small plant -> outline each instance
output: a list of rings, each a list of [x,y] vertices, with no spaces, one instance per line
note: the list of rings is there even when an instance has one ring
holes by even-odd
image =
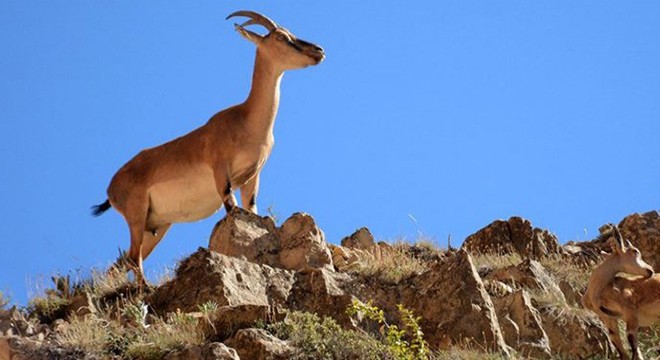
[[[395,359],[386,346],[366,333],[342,329],[332,318],[325,318],[321,319],[315,314],[300,312],[290,312],[282,322],[268,325],[265,327],[279,338],[287,340],[296,348],[296,352],[292,355],[291,359],[300,360],[311,360],[322,359],[345,360],[361,359],[368,360],[391,360]]]
[[[640,348],[643,354],[646,358],[657,359],[660,355],[660,325],[656,325],[651,327],[642,329],[638,334],[639,338]]]
[[[198,310],[204,315],[208,315],[212,314],[218,310],[219,306],[216,302],[212,301],[208,301],[200,305],[198,305]]]
[[[128,321],[128,323],[145,329],[149,326],[146,323],[146,318],[148,314],[148,307],[143,301],[139,301],[135,303],[130,303],[125,306],[122,310],[122,314],[124,318]]]
[[[66,309],[69,303],[68,299],[63,298],[55,293],[50,293],[50,292],[42,296],[33,298],[29,301],[27,309],[30,315],[37,318],[40,322],[48,324],[58,318],[63,318],[66,314]]]
[[[271,219],[272,219],[275,224],[278,224],[280,219],[279,216],[276,211],[275,208],[274,204],[271,204],[267,207],[266,212]]]
[[[99,355],[105,352],[110,334],[120,331],[119,325],[104,320],[93,315],[90,315],[83,318],[73,317],[70,322],[62,331],[57,333],[56,340],[62,347],[73,349],[79,349],[90,355]]]
[[[136,335],[135,340],[127,346],[123,356],[128,358],[144,360],[161,359],[164,355],[173,350],[182,348],[188,345],[198,345],[204,342],[204,338],[203,333],[199,330],[198,321],[195,317],[189,314],[178,311],[177,312],[168,314],[167,321],[160,321],[147,328],[134,330]]]
[[[426,360],[429,356],[429,352],[428,345],[423,337],[423,333],[419,325],[420,317],[414,317],[413,313],[400,304],[397,307],[402,322],[406,329],[399,329],[399,327],[393,324],[389,324],[386,320],[384,312],[369,301],[365,304],[355,300],[347,310],[348,316],[353,316],[362,317],[376,322],[379,326],[378,328],[379,334],[387,347],[396,359],[405,360]],[[407,336],[410,340],[405,339]]]

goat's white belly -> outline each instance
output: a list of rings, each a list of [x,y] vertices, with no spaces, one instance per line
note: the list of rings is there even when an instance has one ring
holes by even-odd
[[[149,190],[150,204],[150,211],[147,225],[154,227],[171,223],[196,221],[210,216],[218,210],[222,203],[221,198],[216,188],[212,170],[206,167],[201,167],[197,169],[187,171],[180,177],[154,184]]]

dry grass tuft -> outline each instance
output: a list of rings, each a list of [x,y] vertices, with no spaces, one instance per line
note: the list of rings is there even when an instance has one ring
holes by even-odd
[[[472,259],[475,267],[480,273],[484,269],[491,269],[491,270],[509,267],[510,266],[516,266],[522,263],[523,259],[519,254],[515,253],[505,254],[501,255],[497,254],[471,254]]]
[[[586,289],[589,278],[593,268],[592,266],[581,265],[567,259],[559,255],[543,258],[540,262],[555,278],[565,281],[574,288],[580,290]]]
[[[357,268],[356,273],[364,277],[376,278],[383,283],[392,284],[397,284],[404,280],[416,275],[421,274],[429,269],[429,262],[421,258],[417,257],[411,249],[415,246],[408,243],[399,242],[389,246],[379,246],[367,253]],[[424,248],[430,248],[435,249],[430,244],[423,244]]]

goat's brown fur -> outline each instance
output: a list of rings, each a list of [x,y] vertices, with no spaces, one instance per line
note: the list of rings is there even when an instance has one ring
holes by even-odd
[[[259,183],[259,174],[270,153],[274,142],[273,127],[279,104],[280,82],[284,71],[319,64],[325,56],[322,48],[299,39],[264,16],[250,11],[239,11],[228,16],[245,16],[251,19],[242,25],[235,25],[237,31],[257,46],[252,85],[249,95],[245,102],[218,112],[204,125],[183,136],[161,145],[142,151],[122,167],[113,177],[108,189],[108,200],[103,204],[95,207],[94,214],[99,215],[111,206],[123,215],[129,227],[131,242],[127,256],[139,281],[144,282],[142,261],[146,259],[173,223],[194,221],[210,216],[223,205],[228,212],[237,204],[232,190],[240,189],[242,206],[253,212],[257,213],[256,200]],[[260,24],[268,29],[269,34],[262,36],[248,30],[243,26]]]
[[[649,326],[660,322],[660,274],[654,274],[652,267],[643,261],[640,252],[628,241],[624,241],[617,227],[612,225],[615,243],[614,252],[606,257],[605,261],[595,268],[589,280],[587,289],[582,299],[583,306],[596,313],[607,327],[610,339],[616,348],[621,358],[629,359],[620,337],[617,321],[621,319],[625,322],[626,326],[627,339],[631,348],[634,360],[642,358],[637,342],[637,333],[640,326]],[[618,272],[640,277],[633,279],[617,276]]]

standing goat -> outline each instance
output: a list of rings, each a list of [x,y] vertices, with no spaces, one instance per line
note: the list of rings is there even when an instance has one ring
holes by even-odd
[[[123,215],[129,227],[131,242],[127,257],[138,281],[144,283],[143,263],[173,223],[196,221],[212,215],[223,205],[228,212],[237,204],[232,190],[240,189],[242,206],[257,214],[256,198],[259,184],[259,175],[274,145],[273,128],[279,104],[281,78],[285,71],[319,64],[325,57],[323,49],[316,45],[299,39],[267,17],[252,11],[238,11],[229,15],[226,19],[238,16],[250,18],[244,24],[234,26],[240,35],[255,44],[257,48],[251,90],[245,102],[218,112],[204,125],[183,136],[153,148],[143,150],[122,167],[113,177],[107,191],[108,199],[102,204],[93,207],[93,215],[98,216],[112,206]],[[261,25],[269,31],[263,36],[246,29],[247,25]]]
[[[614,236],[614,252],[607,255],[605,260],[594,270],[589,280],[586,292],[582,298],[582,303],[584,307],[596,313],[606,326],[610,338],[622,359],[630,359],[623,346],[618,327],[618,319],[622,319],[626,325],[627,338],[633,354],[632,360],[643,359],[637,343],[637,334],[639,327],[649,326],[660,321],[660,274],[654,274],[653,268],[642,260],[640,251],[631,244],[628,240],[624,240],[616,225],[611,225]],[[642,277],[634,279],[616,276],[619,272]]]

